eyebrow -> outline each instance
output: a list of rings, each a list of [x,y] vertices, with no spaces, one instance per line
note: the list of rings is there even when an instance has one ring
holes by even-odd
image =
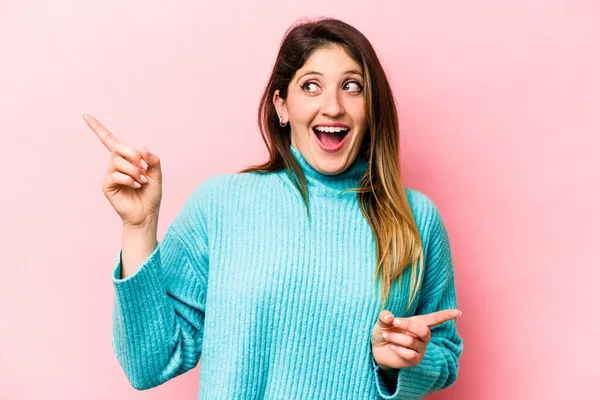
[[[358,75],[362,77],[362,73],[359,71],[355,69],[349,69],[351,70],[347,70],[342,73],[344,75],[354,74]],[[305,73],[297,78],[296,82],[297,82],[303,77],[307,75],[313,74],[323,76],[323,74],[319,72],[315,71],[309,71]]]

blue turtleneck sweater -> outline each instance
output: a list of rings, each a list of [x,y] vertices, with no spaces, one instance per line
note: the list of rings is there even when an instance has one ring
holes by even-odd
[[[379,313],[379,289],[373,285],[376,256],[374,236],[359,207],[356,193],[342,190],[358,186],[360,178],[367,168],[366,162],[358,158],[344,173],[333,176],[324,175],[313,169],[298,150],[289,146],[308,179],[311,220],[307,219],[305,206],[298,190],[284,171],[262,175],[254,173],[224,174],[207,179],[195,189],[167,230],[162,241],[134,274],[121,280],[121,250],[112,277],[115,290],[113,321],[113,345],[115,353],[133,387],[143,389],[154,387],[195,367],[201,358],[199,399],[413,399],[448,386],[456,380],[462,345],[454,319],[432,328],[432,337],[422,361],[416,366],[399,370],[397,382],[388,382],[372,357],[370,335]],[[421,236],[425,255],[425,271],[417,302],[406,312],[411,273],[405,273],[401,282],[393,285],[387,308],[398,317],[424,314],[447,308],[457,308],[452,261],[447,233],[437,208],[427,196],[416,190],[405,189]]]

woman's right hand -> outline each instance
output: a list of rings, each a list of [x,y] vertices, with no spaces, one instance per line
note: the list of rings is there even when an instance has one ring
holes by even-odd
[[[162,194],[162,175],[159,157],[149,152],[145,147],[141,153],[134,147],[118,140],[115,136],[92,116],[84,114],[83,118],[111,153],[109,165],[102,183],[102,190],[114,209],[122,219],[124,226],[131,227],[137,227],[142,226],[153,219],[157,222]]]

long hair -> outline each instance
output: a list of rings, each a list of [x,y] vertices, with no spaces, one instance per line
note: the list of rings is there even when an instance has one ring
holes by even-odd
[[[262,95],[258,113],[259,128],[271,158],[265,163],[247,168],[239,172],[269,173],[285,170],[301,193],[308,212],[309,208],[309,199],[306,179],[300,166],[290,150],[291,137],[290,124],[281,128],[272,99],[275,91],[279,89],[281,98],[287,99],[288,87],[296,71],[300,69],[314,50],[335,45],[341,46],[363,69],[367,128],[358,157],[367,161],[368,169],[362,177],[358,188],[348,189],[356,192],[361,210],[372,230],[376,239],[377,261],[374,278],[375,287],[381,280],[381,307],[386,305],[394,280],[399,278],[408,266],[413,265],[407,310],[415,300],[423,268],[423,251],[420,236],[402,183],[399,162],[399,130],[397,112],[392,92],[384,71],[371,44],[365,36],[354,27],[335,18],[322,18],[290,26],[284,36],[271,75]]]

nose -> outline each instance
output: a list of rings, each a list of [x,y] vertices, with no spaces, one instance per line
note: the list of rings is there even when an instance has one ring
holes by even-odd
[[[325,97],[323,106],[322,107],[322,113],[331,117],[336,117],[344,114],[345,112],[343,105],[339,98],[339,94],[337,91],[333,91]]]

